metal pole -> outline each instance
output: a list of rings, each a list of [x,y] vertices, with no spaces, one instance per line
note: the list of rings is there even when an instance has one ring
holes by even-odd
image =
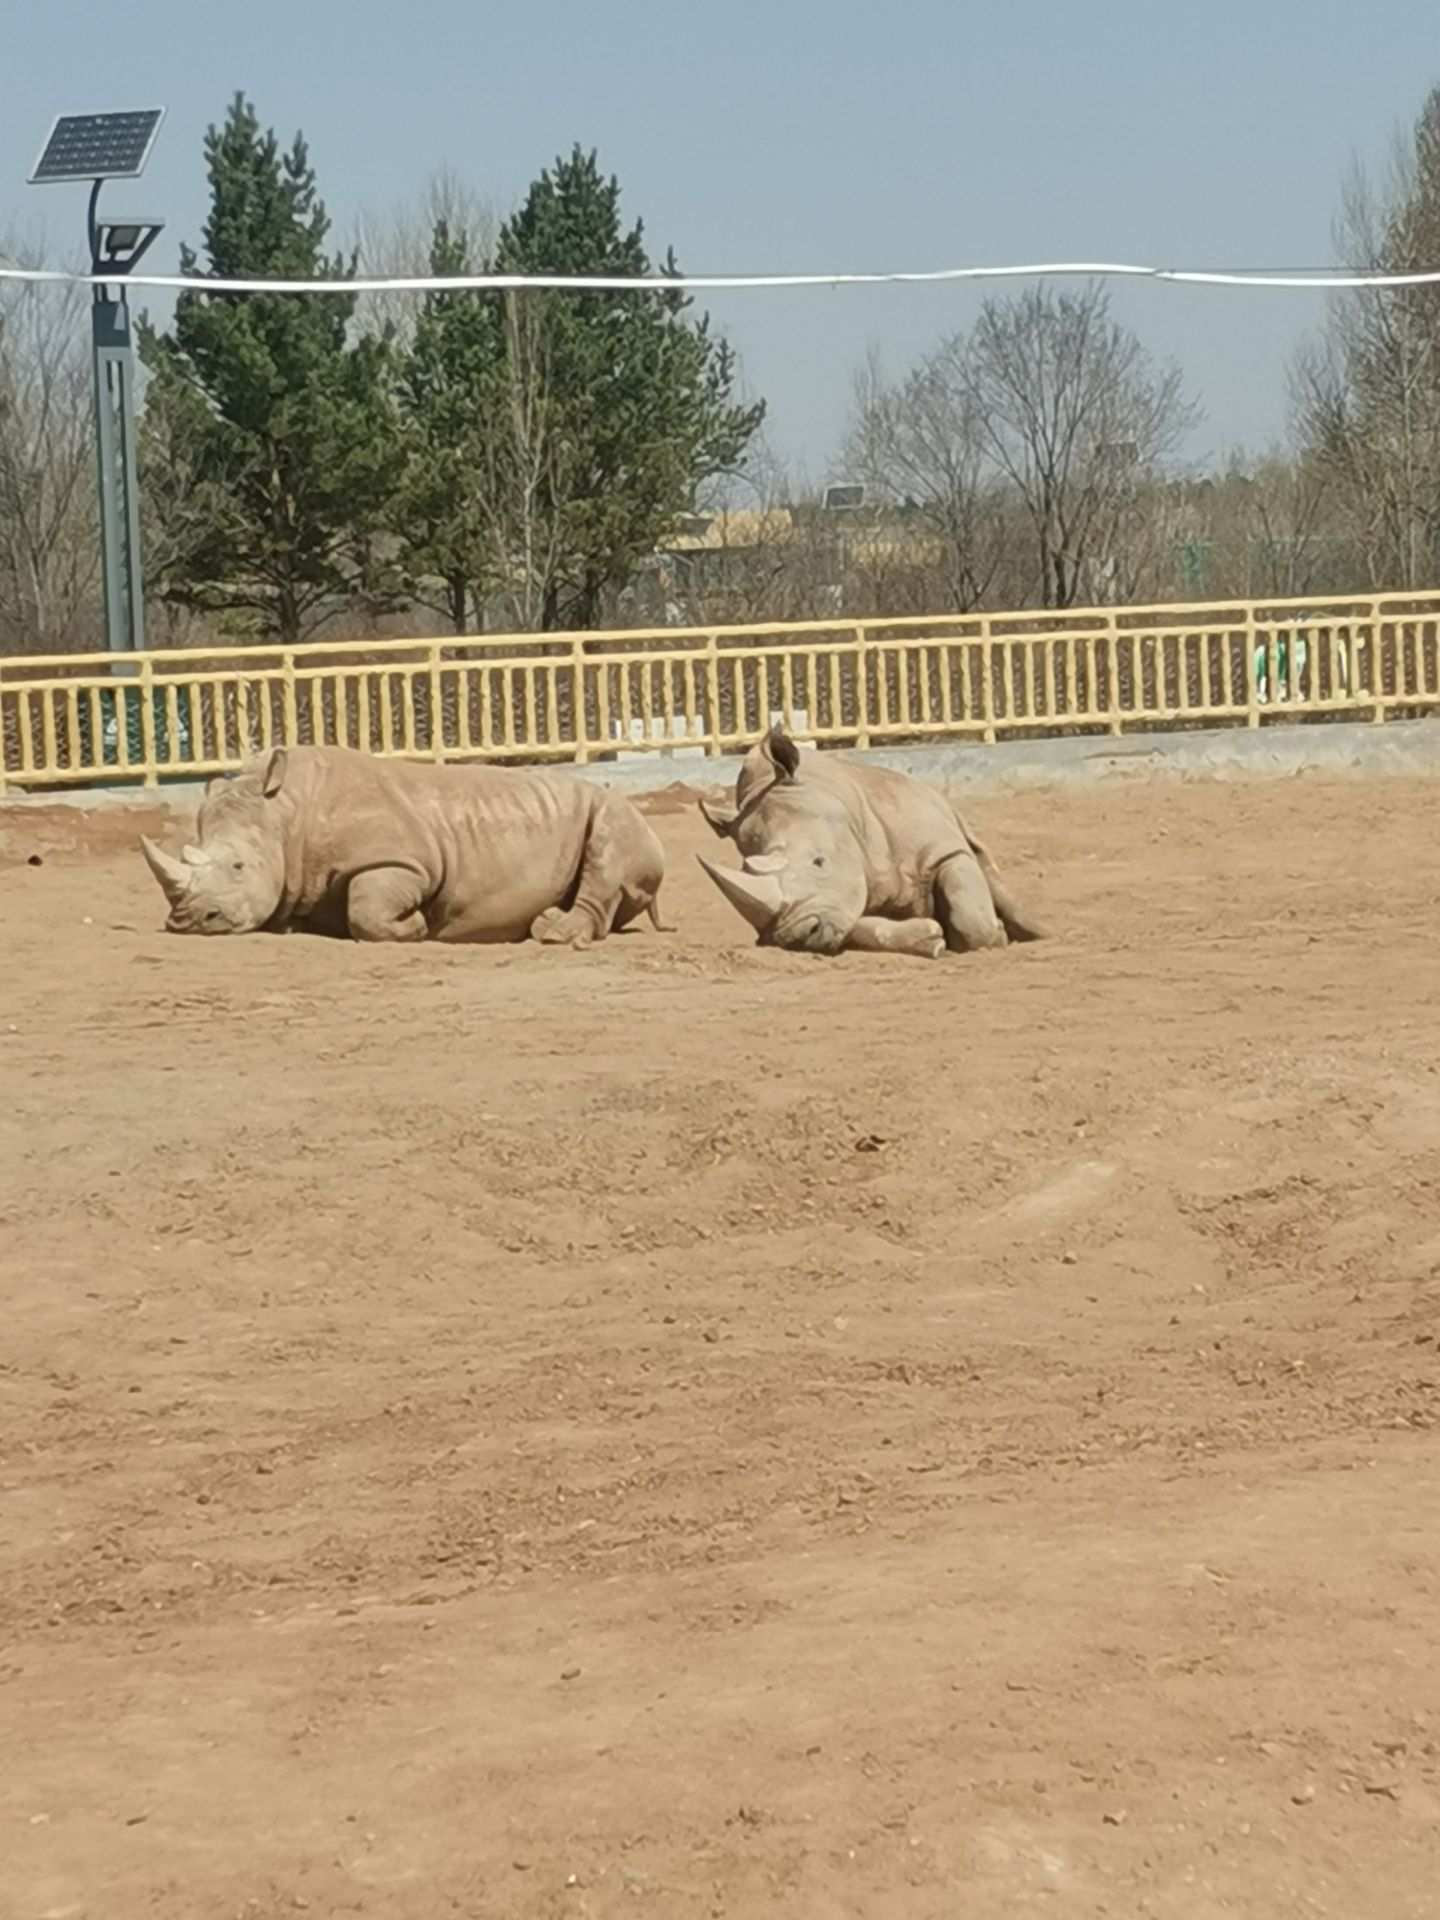
[[[114,303],[97,287],[92,306],[92,327],[99,507],[107,644],[113,653],[131,650],[128,586],[123,551],[125,535],[120,482],[120,430],[111,379],[115,353]]]
[[[122,286],[118,304],[118,314],[124,342],[122,357],[117,361],[115,370],[120,438],[120,472],[124,498],[124,531],[131,648],[138,652],[146,645],[144,587],[137,457],[137,439],[135,397],[135,361],[128,303]]]
[[[108,286],[95,287],[92,304],[92,337],[100,516],[107,643],[113,653],[133,652],[144,647],[144,600],[135,443],[133,347],[128,306],[122,286],[115,297]],[[87,215],[93,271],[99,271],[100,253],[97,207],[102,181],[94,182]]]

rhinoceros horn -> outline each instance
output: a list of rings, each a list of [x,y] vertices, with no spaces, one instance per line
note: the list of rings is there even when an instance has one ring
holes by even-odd
[[[167,854],[146,836],[141,835],[141,847],[146,861],[172,906],[178,904],[188,890],[194,875],[194,868]]]
[[[697,855],[700,864],[727,899],[756,931],[763,933],[775,919],[784,903],[780,881],[774,874],[745,872],[722,868]]]

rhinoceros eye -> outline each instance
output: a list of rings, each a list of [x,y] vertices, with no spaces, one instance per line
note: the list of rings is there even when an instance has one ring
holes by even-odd
[[[818,869],[823,869],[826,863],[823,855],[815,855],[811,864]]]
[[[244,861],[237,860],[233,864],[233,869],[236,873],[240,873],[244,871]]]

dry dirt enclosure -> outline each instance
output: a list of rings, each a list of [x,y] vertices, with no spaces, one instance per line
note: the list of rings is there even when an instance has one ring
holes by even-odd
[[[673,797],[655,803],[672,864],[670,937],[637,930],[591,953],[360,948],[305,939],[169,939],[126,812],[0,813],[0,1276],[3,1280],[0,1913],[24,1920],[283,1916],[857,1916],[877,1920],[1026,1915],[1422,1917],[1440,1912],[1440,968],[1434,784],[1302,778],[1274,784],[1128,785],[977,800],[973,810],[1021,895],[1054,923],[1048,945],[938,964],[859,955],[828,963],[759,951],[689,857],[712,841]]]

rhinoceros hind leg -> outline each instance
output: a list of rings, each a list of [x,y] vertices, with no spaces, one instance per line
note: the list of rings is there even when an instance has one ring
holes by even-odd
[[[530,929],[532,938],[544,944],[566,944],[582,951],[648,909],[655,919],[653,901],[663,874],[663,855],[653,834],[632,806],[601,794],[591,818],[579,872],[568,908],[554,906],[537,916]]]
[[[1007,946],[1009,937],[998,915],[988,882],[977,860],[967,851],[948,860],[937,875],[935,883],[935,903],[937,916],[944,927],[947,946],[955,953]]]
[[[906,954],[935,959],[945,951],[945,933],[939,922],[931,918],[891,919],[879,916],[862,916],[848,934],[845,944],[847,949]]]
[[[423,942],[429,930],[420,906],[423,890],[419,876],[403,868],[377,868],[356,876],[349,884],[346,907],[348,929],[353,940],[371,942]]]
[[[603,937],[589,912],[578,906],[567,911],[557,906],[546,910],[533,921],[530,928],[531,938],[542,944],[568,945],[577,951],[583,951],[590,947],[597,937]]]

